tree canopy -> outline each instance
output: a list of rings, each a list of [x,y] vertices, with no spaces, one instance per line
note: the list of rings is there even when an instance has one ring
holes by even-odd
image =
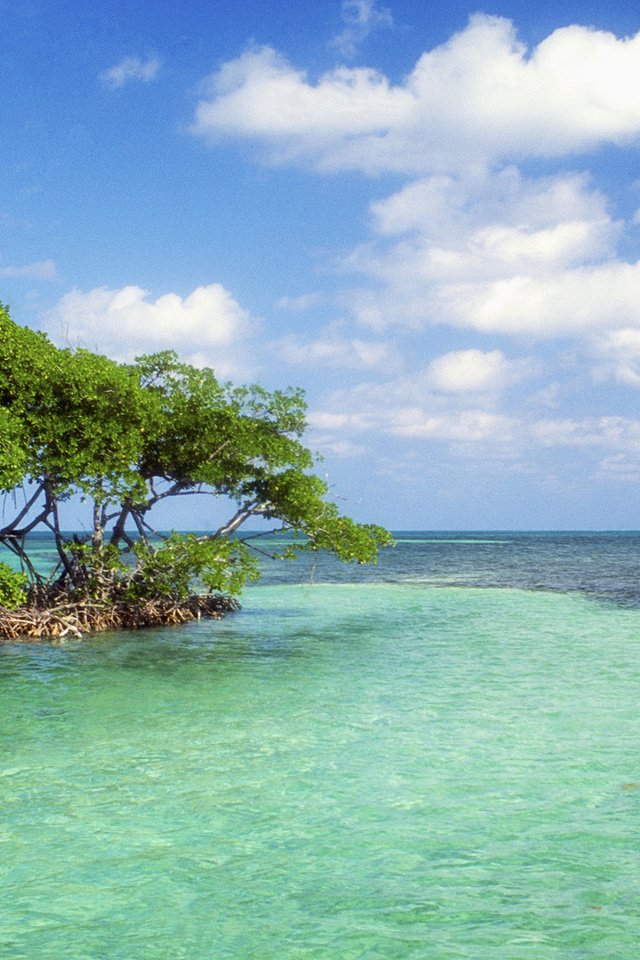
[[[389,534],[377,525],[359,524],[342,514],[329,498],[326,483],[313,471],[314,457],[301,440],[305,427],[305,401],[300,390],[267,391],[259,386],[236,386],[219,382],[212,369],[189,366],[170,351],[142,357],[125,365],[85,349],[59,349],[44,334],[16,324],[0,304],[0,488],[5,498],[0,542],[19,557],[23,572],[20,583],[5,570],[0,576],[0,604],[13,605],[21,591],[56,590],[72,597],[108,602],[121,597],[133,601],[161,595],[186,599],[196,577],[209,591],[235,595],[258,571],[251,540],[231,536],[253,517],[267,518],[279,529],[297,532],[296,549],[327,550],[346,561],[375,562],[379,548],[391,542]],[[160,534],[153,526],[153,508],[168,499],[189,496],[221,497],[233,506],[227,521],[208,534]],[[53,577],[38,570],[29,555],[28,535],[41,528],[52,532],[60,561]],[[88,519],[85,532],[68,534],[61,528],[60,504],[77,494],[85,501]]]

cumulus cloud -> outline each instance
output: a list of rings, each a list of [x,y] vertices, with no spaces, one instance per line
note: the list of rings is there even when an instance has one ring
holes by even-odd
[[[137,57],[130,56],[125,58],[117,64],[101,72],[99,76],[102,83],[109,89],[117,89],[132,81],[137,81],[148,83],[156,79],[161,65],[159,58],[155,55],[143,60]]]
[[[343,0],[341,10],[344,26],[339,35],[335,37],[332,45],[344,56],[348,58],[354,57],[360,46],[369,36],[373,32],[381,28],[389,28],[393,26],[393,18],[390,11],[386,7],[378,6],[374,0]]]
[[[339,300],[361,326],[360,337],[342,325],[340,336],[282,340],[282,356],[293,364],[329,365],[388,372],[384,379],[329,393],[310,415],[314,430],[335,453],[356,448],[367,435],[448,444],[451,451],[475,450],[478,457],[529,456],[529,451],[567,448],[566,457],[601,456],[600,475],[632,476],[640,459],[640,421],[622,417],[546,416],[567,409],[588,363],[598,380],[611,379],[624,386],[640,387],[640,261],[620,255],[632,233],[590,175],[570,170],[567,160],[608,147],[637,146],[640,142],[640,34],[623,40],[609,33],[575,25],[557,30],[530,50],[519,41],[511,21],[479,14],[445,44],[424,53],[403,80],[396,83],[379,70],[342,65],[315,79],[270,48],[252,48],[214,73],[196,109],[192,132],[213,142],[226,137],[254,144],[265,162],[302,166],[325,173],[401,174],[405,185],[369,205],[369,240],[342,257],[337,268],[348,278]],[[384,346],[392,327],[396,337],[408,331],[424,352],[404,360],[414,371],[392,377]],[[535,342],[561,338],[572,342],[548,356],[509,358],[504,337],[523,337],[531,354]],[[416,335],[443,324],[455,328],[455,349],[426,360],[432,345]],[[342,8],[364,27],[375,6],[363,0]],[[515,386],[548,372],[556,382],[534,384],[526,402]],[[343,56],[352,55],[359,40],[345,29]],[[280,306],[301,309],[314,305],[314,300],[282,301]],[[517,166],[526,160],[529,171],[546,170],[548,175],[525,175]],[[572,380],[568,384],[562,364],[570,353]]]
[[[198,103],[192,132],[213,140],[226,136],[254,139],[268,145],[268,152],[274,163],[314,158],[323,167],[337,169],[351,166],[333,160],[333,154],[341,142],[369,136],[373,128],[380,131],[394,123],[395,116],[406,111],[408,104],[406,95],[402,90],[392,89],[387,80],[375,71],[367,68],[339,68],[315,86],[309,85],[303,72],[295,70],[270,47],[245,52],[241,57],[224,65],[209,81],[209,96]],[[372,113],[379,119],[372,124]]]
[[[426,372],[426,378],[435,390],[453,394],[500,391],[511,384],[523,379],[535,369],[536,365],[534,361],[509,361],[500,350],[486,352],[476,349],[470,349],[451,352],[431,360]]]
[[[447,324],[488,334],[523,335],[529,338],[579,337],[622,327],[639,328],[640,265],[616,259],[624,224],[611,214],[607,199],[586,174],[565,172],[543,177],[526,177],[510,162],[514,158],[555,157],[638,140],[640,124],[640,34],[628,40],[577,25],[557,30],[530,51],[519,42],[511,21],[477,14],[463,31],[421,57],[409,76],[399,85],[373,69],[339,67],[314,82],[269,48],[253,49],[223,66],[210,80],[209,94],[198,104],[193,131],[208,137],[238,136],[258,143],[272,162],[310,164],[323,170],[401,171],[415,178],[394,194],[371,204],[372,240],[342,259],[341,270],[364,278],[343,297],[357,321],[379,332],[393,324],[418,329],[435,324]]]
[[[637,485],[640,480],[640,463],[638,459],[623,453],[617,453],[605,457],[599,462],[597,475],[600,479],[611,480],[621,483],[630,483]]]
[[[418,256],[422,255],[435,277],[445,279],[447,271],[457,273],[463,268],[465,275],[496,275],[516,269],[534,269],[561,262],[562,266],[610,254],[620,231],[620,225],[610,218],[606,197],[595,188],[586,174],[565,173],[544,177],[524,177],[516,167],[509,166],[488,175],[483,172],[467,179],[455,175],[426,177],[411,183],[393,195],[371,205],[373,227],[378,236],[392,240],[406,235],[411,238]]]
[[[621,415],[591,416],[540,416],[538,403],[528,408],[505,402],[499,391],[490,392],[497,382],[507,387],[527,369],[528,360],[510,360],[498,351],[469,351],[453,351],[435,359],[414,377],[405,375],[380,383],[370,382],[331,392],[311,413],[309,420],[315,435],[336,443],[359,444],[380,436],[412,441],[414,445],[443,444],[452,456],[465,459],[483,457],[502,460],[506,457],[515,466],[526,471],[546,451],[566,449],[592,463],[593,477],[628,479],[640,472],[640,419]],[[534,361],[532,371],[538,372]]]
[[[438,291],[440,317],[447,322],[488,333],[524,334],[538,337],[571,336],[618,327],[621,323],[635,327],[640,327],[640,263],[615,262],[553,273],[542,277],[519,275],[486,283],[451,285]]]
[[[362,274],[376,286],[360,288],[351,294],[351,306],[357,318],[364,324],[380,330],[392,323],[419,328],[439,322],[489,333],[513,334],[539,338],[581,335],[592,330],[637,323],[639,267],[614,258],[624,225],[610,216],[606,199],[585,174],[563,174],[540,178],[526,178],[511,166],[490,176],[481,175],[468,179],[450,176],[425,178],[372,205],[372,226],[377,238],[352,252],[343,262],[343,270]]]
[[[45,328],[56,341],[98,351],[121,361],[128,361],[141,354],[174,348],[188,361],[198,366],[211,365],[221,377],[250,376],[252,364],[246,344],[254,332],[254,325],[249,315],[223,286],[216,284],[197,288],[184,299],[175,293],[167,293],[153,300],[147,290],[132,285],[116,290],[100,287],[88,291],[74,290],[65,295],[46,319]]]
[[[592,149],[606,143],[627,143],[640,134],[640,36],[619,40],[613,34],[576,25],[556,30],[530,52],[518,39],[513,24],[507,19],[479,14],[445,44],[423,54],[403,83],[394,84],[378,70],[340,67],[313,81],[269,48],[253,49],[225,65],[210,78],[208,93],[197,106],[193,132],[212,139],[230,135],[251,140],[260,145],[271,162],[306,162],[325,170],[400,171],[417,174],[443,172],[524,157],[556,157]]]
[[[360,457],[366,453],[366,448],[361,444],[329,435],[320,435],[316,434],[314,437],[314,448],[319,453],[326,455],[330,455],[343,459],[351,459]]]

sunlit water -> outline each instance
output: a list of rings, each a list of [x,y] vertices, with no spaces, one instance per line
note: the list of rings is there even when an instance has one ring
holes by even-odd
[[[114,633],[64,645],[0,645],[0,956],[13,960],[219,960],[311,960],[405,960],[637,960],[640,937],[640,760],[638,715],[640,672],[640,536],[404,535],[376,570],[343,568],[331,563],[268,568],[265,583],[246,592],[242,613],[220,621],[134,634]]]

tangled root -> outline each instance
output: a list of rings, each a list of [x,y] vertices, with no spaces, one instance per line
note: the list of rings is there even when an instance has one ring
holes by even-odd
[[[12,610],[0,607],[0,642],[19,640],[63,641],[69,637],[79,638],[88,633],[122,629],[127,630],[168,625],[176,625],[203,618],[210,619],[222,619],[227,613],[239,610],[241,606],[236,599],[225,595],[193,595],[183,600],[164,598],[135,602],[117,601],[111,604],[99,604],[88,601],[65,601],[46,606],[32,604]]]

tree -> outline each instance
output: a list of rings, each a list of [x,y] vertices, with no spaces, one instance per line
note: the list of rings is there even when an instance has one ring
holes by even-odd
[[[30,602],[62,597],[65,601],[107,606],[119,603],[138,604],[161,599],[174,603],[190,601],[195,577],[211,595],[235,595],[258,571],[253,540],[231,536],[253,517],[261,517],[299,535],[292,545],[297,550],[328,550],[347,562],[375,562],[379,548],[391,542],[388,533],[379,526],[358,524],[342,514],[327,497],[327,486],[313,471],[314,457],[301,440],[305,426],[305,402],[300,390],[267,391],[258,386],[237,387],[219,382],[211,368],[198,369],[181,362],[173,351],[142,357],[132,364],[121,364],[86,350],[57,349],[44,334],[17,325],[0,305],[0,489],[5,494],[5,521],[0,530],[0,542],[17,556],[27,578]],[[224,497],[235,506],[227,522],[209,534],[160,534],[153,526],[153,508],[167,499],[188,496]],[[52,533],[59,561],[54,575],[45,576],[30,559],[28,535],[39,528]],[[77,494],[86,502],[89,518],[86,533],[69,535],[61,529],[60,504]],[[0,602],[6,606],[24,594],[25,582],[9,578],[6,569],[0,577]],[[6,521],[8,503],[14,504],[12,518]],[[281,555],[292,554],[291,541]]]

